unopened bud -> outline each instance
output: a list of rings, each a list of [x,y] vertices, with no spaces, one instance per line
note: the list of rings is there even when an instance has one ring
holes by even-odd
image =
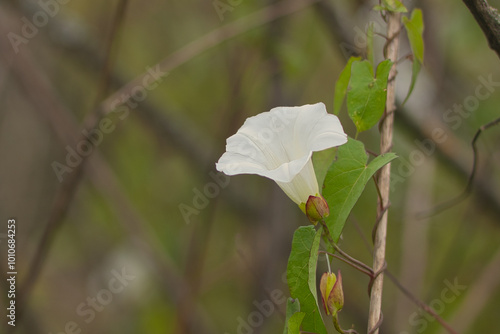
[[[314,196],[310,195],[307,201],[305,209],[308,219],[314,224],[323,219],[329,215],[329,208],[327,203],[324,198],[320,195],[321,196]]]
[[[343,308],[344,303],[344,299],[342,285],[342,279],[341,274],[339,269],[337,278],[334,273],[324,273],[321,278],[320,285],[320,290],[323,302],[324,307],[327,314],[333,316]]]

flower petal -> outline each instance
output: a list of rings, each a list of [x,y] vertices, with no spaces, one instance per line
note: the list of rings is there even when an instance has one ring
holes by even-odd
[[[216,165],[216,169],[223,172],[228,175],[247,174],[255,174],[269,178],[277,182],[287,183],[292,181],[302,170],[307,163],[311,160],[312,153],[298,159],[288,162],[282,163],[279,167],[272,169],[268,169],[264,164],[245,155],[234,152],[225,152]]]
[[[302,203],[306,203],[310,195],[315,196],[319,195],[319,189],[313,166],[311,158],[309,159],[301,171],[289,182],[282,182],[276,181],[280,187],[294,202],[300,206]]]
[[[327,113],[326,106],[322,103],[318,103],[313,105],[308,105],[302,106],[303,110],[299,115],[296,121],[297,126],[296,127],[297,137],[303,137],[307,134],[306,138],[301,139],[305,141],[306,149],[309,151],[320,151],[332,147],[339,146],[347,142],[347,136],[344,132],[343,128],[337,116]]]

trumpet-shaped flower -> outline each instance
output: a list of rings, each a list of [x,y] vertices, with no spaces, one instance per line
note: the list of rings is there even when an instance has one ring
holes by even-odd
[[[226,151],[221,157],[216,165],[217,170],[229,175],[244,174],[256,174],[274,180],[288,196],[304,210],[309,196],[319,196],[319,189],[312,163],[312,153],[347,143],[347,137],[338,118],[334,115],[328,114],[323,103],[296,107],[277,107],[247,119],[237,133],[227,139]]]

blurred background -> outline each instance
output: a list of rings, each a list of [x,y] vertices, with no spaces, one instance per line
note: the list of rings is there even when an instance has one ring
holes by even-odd
[[[294,230],[309,221],[272,181],[253,175],[227,177],[215,171],[215,163],[225,149],[225,139],[236,131],[248,117],[282,104],[291,106],[322,102],[332,111],[334,85],[349,56],[366,53],[366,28],[370,22],[384,36],[386,23],[372,9],[375,1],[156,1],[93,1],[42,0],[0,2],[0,240],[2,333],[176,333],[219,334],[282,333],[286,298],[289,294],[284,275]],[[477,139],[478,165],[472,194],[454,207],[425,220],[416,216],[463,192],[473,165],[472,139],[479,127],[500,117],[500,61],[462,1],[403,1],[408,8],[421,7],[425,19],[425,62],[410,100],[397,110],[393,150],[401,157],[394,163],[388,233],[387,260],[389,271],[418,298],[432,306],[458,333],[495,333],[500,305],[500,126],[490,128]],[[436,321],[422,312],[386,277],[383,304],[383,333],[444,333]],[[376,189],[370,182],[346,224],[340,247],[371,266],[371,233],[376,217]],[[340,314],[340,325],[366,333],[369,278],[334,259],[333,268],[342,270],[346,306]],[[17,327],[8,326],[4,313],[7,306],[7,219],[16,218]],[[399,102],[405,98],[412,74],[407,37],[402,31],[397,83]],[[369,149],[378,153],[379,132],[376,127],[358,136]],[[356,132],[343,106],[339,117],[350,137]],[[384,37],[375,35],[375,60],[382,60]],[[327,269],[325,261],[320,259],[318,276]],[[490,5],[500,7],[500,1],[490,0]]]

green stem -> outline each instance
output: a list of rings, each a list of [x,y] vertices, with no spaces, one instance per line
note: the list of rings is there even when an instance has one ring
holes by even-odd
[[[362,266],[359,266],[356,264],[352,262],[351,262],[347,259],[338,255],[334,254],[324,251],[319,251],[320,253],[324,253],[329,255],[340,260],[354,268],[370,277],[373,277],[373,272],[370,267],[369,271]]]
[[[355,334],[359,334],[354,329],[344,330],[341,328],[338,322],[338,314],[336,314],[332,317],[334,325],[337,331],[342,334],[352,333]]]
[[[372,277],[373,273],[371,267],[352,257],[342,250],[334,241],[324,220],[320,220],[324,232],[327,239],[335,250],[344,258],[339,257],[327,252],[326,253],[340,259],[346,263],[363,272]]]
[[[336,246],[336,244],[331,236],[331,235],[327,226],[324,220],[322,219],[321,218],[320,222],[323,228],[324,233],[331,245],[335,248]]]

